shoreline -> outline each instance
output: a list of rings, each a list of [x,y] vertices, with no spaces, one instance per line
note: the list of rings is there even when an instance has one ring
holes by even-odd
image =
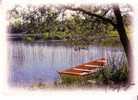
[[[6,40],[10,43],[14,43],[17,42],[18,43],[31,44],[39,44],[37,45],[41,44],[39,45],[44,44],[58,46],[59,45],[70,46],[74,47],[78,47],[81,45],[73,45],[69,43],[68,44],[66,40],[45,40],[47,41],[41,40],[37,40],[29,42],[25,41],[21,40],[23,41],[8,40]],[[92,43],[88,45],[85,46],[88,47],[94,45],[92,46],[97,46],[110,47],[118,47],[122,48],[122,45],[118,43],[119,44],[113,45],[110,44],[106,45],[98,43]],[[81,47],[80,46],[80,48],[81,48]]]

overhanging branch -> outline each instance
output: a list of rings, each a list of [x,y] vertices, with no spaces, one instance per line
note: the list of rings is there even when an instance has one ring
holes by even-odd
[[[81,8],[75,8],[66,6],[65,9],[76,11],[80,11],[88,15],[96,17],[100,19],[113,25],[113,27],[116,27],[116,25],[112,20],[100,15],[95,14],[89,11],[87,11]]]

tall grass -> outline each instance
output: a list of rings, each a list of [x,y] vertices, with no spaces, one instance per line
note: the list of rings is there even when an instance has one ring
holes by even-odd
[[[122,53],[122,55],[119,56],[121,57],[113,56],[109,57],[107,66],[104,66],[106,67],[102,69],[97,72],[93,75],[92,76],[90,79],[95,80],[97,84],[111,85],[120,84],[126,84],[128,81],[128,65],[125,57]]]
[[[122,84],[126,84],[128,81],[128,69],[126,65],[122,65],[124,66],[117,68],[119,69],[114,69],[110,67],[111,68],[107,67],[101,70],[96,73],[89,79],[94,80],[95,80],[97,84],[104,85],[113,85]]]

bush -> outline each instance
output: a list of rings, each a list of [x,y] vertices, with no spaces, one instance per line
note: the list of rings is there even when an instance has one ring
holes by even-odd
[[[91,78],[91,80],[96,80],[96,83],[99,84],[109,85],[118,84],[124,84],[128,82],[128,70],[127,66],[123,66],[121,67],[117,68],[119,69],[113,69],[113,67],[111,68],[112,67],[107,67],[101,70],[100,70],[94,74]]]
[[[44,40],[48,40],[49,33],[47,32],[43,33],[43,36],[42,36]]]
[[[125,66],[122,67],[116,70],[112,73],[111,79],[115,84],[122,83],[127,83],[128,79],[128,68]]]
[[[27,42],[33,42],[34,41],[34,37],[26,37],[23,39]]]

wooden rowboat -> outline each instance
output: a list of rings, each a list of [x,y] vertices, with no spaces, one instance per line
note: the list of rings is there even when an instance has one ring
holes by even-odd
[[[62,71],[59,71],[60,76],[64,75],[79,76],[87,76],[88,75],[96,72],[100,69],[104,68],[104,67],[107,63],[107,59],[103,58],[102,58],[100,59],[99,59],[92,61],[82,64],[76,66]]]

